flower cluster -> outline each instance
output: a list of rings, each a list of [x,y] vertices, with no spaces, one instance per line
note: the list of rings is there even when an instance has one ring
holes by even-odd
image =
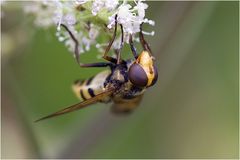
[[[117,23],[123,25],[124,37],[124,42],[128,43],[129,35],[133,35],[133,40],[137,40],[134,35],[140,31],[140,26],[143,22],[154,26],[154,21],[145,18],[145,11],[149,6],[141,0],[135,1],[104,0],[82,0],[68,1],[54,0],[50,1],[46,0],[42,0],[44,1],[26,2],[24,5],[24,10],[26,13],[33,14],[35,18],[35,24],[42,27],[49,27],[54,25],[57,26],[57,32],[56,34],[60,42],[64,42],[67,47],[72,51],[74,50],[74,43],[65,29],[61,29],[60,24],[65,24],[68,28],[74,35],[79,42],[80,54],[90,50],[91,46],[93,45],[101,51],[106,44],[107,40],[103,43],[101,40],[111,37],[115,22],[115,15],[117,15]],[[115,49],[119,48],[120,37],[117,37],[113,45]],[[143,32],[144,34],[153,35],[154,33]]]

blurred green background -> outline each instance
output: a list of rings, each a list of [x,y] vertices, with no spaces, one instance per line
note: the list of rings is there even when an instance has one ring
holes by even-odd
[[[58,41],[55,35],[56,28],[46,30],[37,28],[31,24],[31,20],[21,12],[20,4],[16,2],[6,2],[2,8],[1,45],[1,121],[1,132],[2,158],[234,158],[238,158],[239,126],[238,91],[239,73],[238,69],[239,21],[239,2],[148,2],[147,17],[156,21],[156,27],[143,27],[148,31],[155,30],[155,36],[146,36],[155,55],[159,71],[159,82],[147,91],[141,104],[132,115],[125,117],[114,116],[109,111],[110,105],[100,104],[57,118],[37,123],[32,122],[42,116],[79,101],[71,91],[71,85],[74,80],[87,78],[99,72],[102,69],[87,69],[79,68],[72,56],[64,45]],[[100,60],[96,58],[97,51],[93,49],[88,53],[81,56],[83,62],[95,62]],[[124,51],[125,58],[131,53],[127,45]],[[138,50],[142,49],[138,45]]]

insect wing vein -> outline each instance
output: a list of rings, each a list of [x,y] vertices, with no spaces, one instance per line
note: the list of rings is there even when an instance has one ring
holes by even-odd
[[[91,104],[95,103],[100,100],[107,96],[111,95],[115,90],[114,88],[110,88],[112,89],[107,89],[107,90],[99,94],[94,97],[79,103],[73,105],[58,111],[49,115],[39,119],[34,122],[36,122],[46,119],[58,116],[64,114],[75,111],[76,110],[83,108]]]

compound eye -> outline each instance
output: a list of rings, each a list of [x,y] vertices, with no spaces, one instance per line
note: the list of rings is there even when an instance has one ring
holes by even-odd
[[[142,87],[146,86],[148,81],[148,78],[146,73],[142,67],[138,64],[133,64],[130,66],[129,73],[128,71],[129,78],[131,82],[132,83],[137,86]]]

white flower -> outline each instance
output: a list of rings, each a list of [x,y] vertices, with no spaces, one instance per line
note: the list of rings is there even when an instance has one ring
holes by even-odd
[[[132,7],[131,5],[124,2],[120,6],[116,12],[115,14],[110,17],[109,16],[109,21],[108,28],[112,28],[113,27],[115,23],[115,19],[114,18],[116,13],[118,15],[117,22],[122,25],[124,29],[124,33],[127,35],[128,34],[134,34],[140,31],[140,25],[143,23],[148,23],[152,25],[154,25],[154,21],[150,20],[149,21],[146,17],[144,20],[145,15],[145,11],[148,7],[148,5],[139,0],[133,8]],[[137,15],[136,13],[137,10]]]
[[[83,37],[82,40],[83,45],[85,46],[85,50],[88,51],[90,50],[91,40],[86,37]]]
[[[67,25],[74,25],[76,22],[75,16],[71,13],[67,14],[64,18],[64,20],[65,20]]]
[[[99,11],[103,9],[107,9],[109,11],[113,11],[111,10],[115,9],[118,4],[118,0],[94,0],[93,2],[92,9],[92,13],[95,17]]]
[[[91,40],[95,40],[97,37],[99,33],[99,29],[97,28],[93,25],[91,25],[90,28],[89,33],[89,37]]]
[[[143,3],[140,1],[138,1],[137,5],[133,8],[138,11],[138,14],[139,18],[143,19],[145,16],[145,9],[149,8],[148,7],[148,5],[144,3]]]
[[[104,6],[104,0],[95,0],[92,5],[92,13],[93,15],[97,15],[97,14]]]
[[[119,3],[118,0],[105,0],[105,7],[110,11],[114,10],[118,4]]]
[[[117,13],[118,17],[117,18],[118,23],[123,24],[129,25],[131,22],[134,16],[133,15],[130,10],[131,6],[132,5],[126,4],[124,4],[119,7],[119,11]]]
[[[128,43],[130,34],[132,35],[134,41],[139,41],[135,35],[140,31],[140,26],[143,22],[154,26],[154,21],[145,18],[145,11],[149,6],[142,0],[135,0],[134,3],[129,3],[129,1],[109,0],[76,0],[72,1],[54,0],[41,0],[43,1],[25,2],[24,5],[24,10],[26,13],[35,15],[34,23],[38,26],[46,28],[54,25],[57,26],[57,31],[56,35],[59,41],[63,42],[72,52],[74,52],[75,44],[66,30],[60,27],[60,24],[64,24],[73,34],[79,42],[79,46],[80,54],[90,50],[92,45],[102,52],[105,47],[108,43],[108,41],[100,42],[96,41],[99,39],[109,39],[109,33],[106,34],[106,32],[113,32],[106,29],[108,28],[110,29],[114,28],[115,24],[115,17],[117,14],[117,23],[123,25],[124,37],[124,42]],[[118,49],[120,46],[121,38],[118,34],[113,44],[113,49]],[[148,35],[154,35],[154,32],[144,32],[143,30],[143,34]],[[83,10],[79,10],[80,6]],[[107,28],[103,28],[106,24]]]

